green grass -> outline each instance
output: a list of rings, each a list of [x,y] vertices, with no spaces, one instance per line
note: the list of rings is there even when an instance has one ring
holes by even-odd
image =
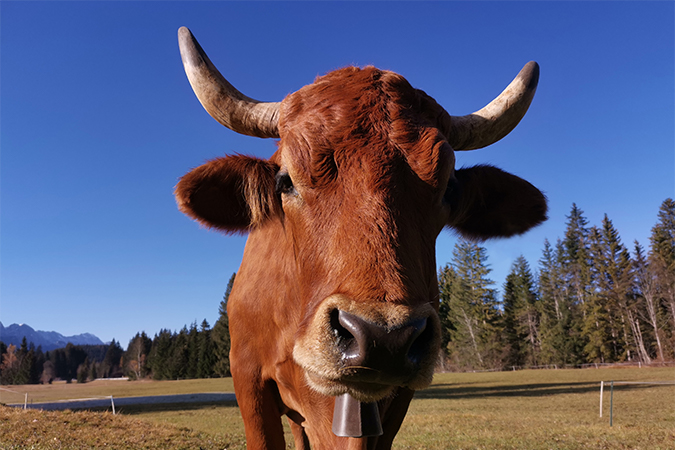
[[[397,449],[443,449],[447,448],[504,449],[675,449],[675,386],[616,385],[614,392],[614,425],[609,428],[609,389],[605,390],[603,418],[599,418],[599,382],[612,380],[635,381],[675,381],[675,369],[589,369],[583,370],[535,371],[470,374],[445,374],[437,376],[431,389],[418,392],[395,443]]]
[[[417,393],[394,444],[395,449],[660,449],[675,449],[675,386],[616,385],[614,391],[614,424],[609,426],[609,387],[605,388],[604,418],[599,418],[599,381],[675,381],[675,368],[630,368],[446,374],[437,375],[431,388]],[[118,429],[127,437],[145,433],[149,439],[159,439],[166,444],[156,448],[216,448],[245,449],[243,424],[236,404],[221,405],[166,405],[150,407],[124,407],[121,415],[113,416],[109,413],[54,413],[13,411],[17,416],[39,414],[45,424],[43,445],[34,448],[59,448],[47,446],[52,438],[47,430],[50,423],[57,438],[62,438],[61,415],[84,414],[84,419],[70,418],[71,422],[83,421],[79,428],[84,429],[99,416],[107,419],[101,426],[111,433],[97,444],[84,440],[60,448],[96,448],[106,441],[109,448],[146,448],[140,439],[133,445],[115,437],[113,430]],[[82,385],[57,385],[36,387],[29,395],[47,399],[80,397],[85,391],[90,395],[143,395],[230,391],[231,379],[172,381],[173,382],[99,382]],[[5,430],[32,424],[31,419],[17,426],[17,418],[3,418],[4,407],[0,411],[0,448],[32,448],[28,444],[24,447],[8,447]],[[28,390],[27,386],[9,387],[17,391]],[[287,428],[287,443],[292,442]],[[97,431],[88,434],[101,436]]]

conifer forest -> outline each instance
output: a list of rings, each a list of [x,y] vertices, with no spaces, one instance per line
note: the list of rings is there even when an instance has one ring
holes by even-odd
[[[440,311],[443,339],[438,369],[446,371],[511,370],[518,368],[566,367],[627,362],[650,364],[675,360],[675,200],[668,198],[661,204],[647,246],[640,242],[624,243],[609,217],[605,216],[601,224],[590,225],[582,210],[574,204],[566,220],[565,234],[553,242],[545,240],[539,261],[533,266],[522,255],[514,261],[499,293],[495,281],[491,280],[487,250],[478,243],[460,238],[455,246],[452,259],[439,270]],[[233,273],[219,307],[219,317],[212,329],[205,319],[199,326],[195,322],[177,331],[162,329],[151,338],[144,332],[136,333],[125,350],[115,340],[104,346],[78,346],[69,344],[64,348],[46,352],[25,341],[18,347],[0,342],[0,384],[50,383],[56,379],[83,382],[99,378],[127,376],[132,379],[151,378],[156,380],[218,377],[229,376],[229,332],[226,306],[235,275]]]

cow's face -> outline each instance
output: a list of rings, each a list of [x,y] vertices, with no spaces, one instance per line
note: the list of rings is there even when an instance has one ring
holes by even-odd
[[[543,195],[526,181],[489,166],[454,170],[454,152],[446,136],[452,131],[447,114],[425,93],[414,89],[400,75],[371,68],[348,68],[330,73],[288,97],[274,111],[275,135],[280,138],[278,150],[269,161],[241,156],[221,157],[193,170],[180,180],[175,192],[181,210],[205,224],[228,232],[247,231],[269,226],[281,227],[292,252],[294,286],[302,306],[294,330],[293,358],[305,371],[309,385],[328,396],[348,393],[362,401],[374,401],[390,393],[396,385],[419,389],[430,383],[440,343],[435,252],[435,239],[446,225],[470,237],[487,238],[521,233],[545,219],[546,203]],[[245,120],[237,117],[220,120],[228,126]],[[270,133],[247,129],[242,132],[264,136]]]
[[[280,144],[278,160],[285,228],[297,244],[298,276],[304,290],[305,316],[297,333],[293,356],[306,371],[311,385],[322,392],[334,395],[348,392],[360,399],[384,395],[395,385],[423,388],[430,381],[440,341],[440,329],[435,307],[438,297],[435,269],[435,239],[447,222],[449,207],[443,198],[455,165],[453,151],[434,126],[420,115],[418,94],[401,76],[371,68],[364,69],[348,68],[327,75],[285,99],[280,110]]]

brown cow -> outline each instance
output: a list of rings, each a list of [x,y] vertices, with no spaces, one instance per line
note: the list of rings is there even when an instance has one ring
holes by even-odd
[[[268,161],[239,155],[214,159],[184,175],[175,189],[179,209],[202,224],[229,233],[250,233],[228,304],[231,338],[230,364],[249,449],[284,449],[281,415],[288,417],[297,448],[390,448],[415,391],[430,384],[440,345],[435,249],[435,239],[445,226],[476,240],[517,235],[546,220],[546,197],[528,182],[488,165],[455,170],[454,151],[486,147],[511,132],[525,113],[535,92],[539,66],[529,62],[506,90],[485,108],[469,116],[453,117],[422,91],[413,88],[401,75],[371,67],[349,67],[329,73],[277,103],[262,103],[242,95],[221,76],[187,28],[179,29],[181,55],[190,83],[203,106],[217,121],[237,132],[254,136],[279,138],[278,149]]]

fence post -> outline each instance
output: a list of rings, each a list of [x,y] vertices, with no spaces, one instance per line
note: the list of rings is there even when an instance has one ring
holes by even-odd
[[[117,414],[115,412],[115,406],[112,394],[110,397],[111,400],[112,410],[113,415]]]
[[[25,411],[27,408],[27,401],[28,393],[25,393],[24,409]]]
[[[604,385],[604,381],[601,381],[600,390],[600,398],[599,413],[599,417],[602,418],[603,416],[603,395]]]
[[[612,379],[611,383],[610,392],[610,427],[614,426],[613,425],[613,392],[614,382]]]

